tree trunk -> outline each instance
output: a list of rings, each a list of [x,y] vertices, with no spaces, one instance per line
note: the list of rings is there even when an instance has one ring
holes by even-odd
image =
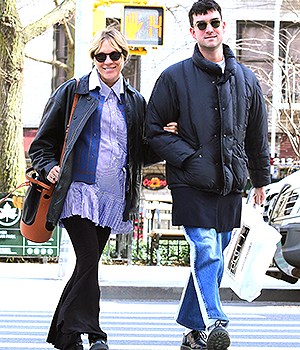
[[[25,45],[22,33],[22,28],[16,7],[15,0],[5,1],[2,0],[0,6],[0,92],[1,90],[0,99],[0,126],[0,192],[5,193],[11,190],[24,180],[25,160],[23,141],[23,128],[21,115],[22,95],[22,86],[24,63],[24,49]]]
[[[75,10],[76,0],[64,0],[50,12],[35,22],[23,28],[21,23],[16,5],[16,0],[0,0],[0,107],[0,193],[7,193],[19,184],[25,180],[25,158],[23,140],[23,126],[21,113],[23,80],[24,58],[25,45],[31,40],[41,34],[55,24],[62,20],[68,21],[72,18]]]

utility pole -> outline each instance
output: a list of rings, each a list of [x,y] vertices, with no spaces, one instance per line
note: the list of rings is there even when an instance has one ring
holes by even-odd
[[[89,57],[88,52],[90,43],[92,38],[93,28],[93,0],[76,0],[75,34],[75,55],[74,74],[77,78],[89,72],[92,67],[92,63]]]
[[[270,145],[271,157],[275,158],[276,148],[276,132],[277,120],[280,116],[279,113],[281,105],[281,71],[279,63],[279,53],[280,39],[279,35],[280,29],[280,13],[282,2],[282,0],[276,0],[275,7],[274,32],[274,49],[273,53],[274,57],[273,66],[273,81],[272,108],[271,131],[271,140]]]
[[[90,42],[92,38],[93,16],[92,5],[94,0],[76,0],[75,30],[75,46],[74,69],[74,76],[78,78],[90,71],[92,67],[91,59],[89,57],[88,53]],[[65,229],[63,229],[61,238],[60,249],[59,265],[58,278],[65,278],[70,276],[76,260],[74,249],[68,236]]]

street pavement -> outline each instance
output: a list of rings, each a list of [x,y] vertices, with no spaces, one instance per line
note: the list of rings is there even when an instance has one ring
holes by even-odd
[[[99,279],[102,293],[101,314],[102,323],[109,335],[110,350],[177,350],[180,344],[183,330],[174,320],[181,292],[189,275],[189,267],[117,265],[100,265]],[[72,263],[66,265],[58,263],[0,263],[0,350],[27,350],[54,349],[45,341],[51,319],[62,291],[72,269]],[[300,286],[278,281],[267,276],[262,294],[255,302],[238,301],[238,297],[233,297],[225,277],[223,281],[221,291],[224,307],[231,320],[230,333],[232,337],[232,345],[229,349],[257,350],[261,348],[268,350],[277,350],[285,348],[300,349],[299,292]],[[262,302],[272,297],[274,303]],[[88,349],[86,334],[84,340],[85,349]],[[289,299],[298,300],[291,303]]]
[[[112,300],[116,299],[123,300],[167,300],[174,301],[179,300],[182,291],[189,275],[189,267],[159,266],[115,265],[108,265],[100,264],[99,280],[101,288],[101,299]],[[73,266],[70,262],[68,267],[55,263],[40,264],[36,263],[0,263],[0,310],[21,310],[23,303],[29,303],[32,310],[45,310],[54,309],[64,286],[71,273]],[[261,295],[255,301],[300,302],[300,283],[292,284],[266,276]],[[241,301],[231,290],[225,275],[221,285],[221,298],[225,301]]]

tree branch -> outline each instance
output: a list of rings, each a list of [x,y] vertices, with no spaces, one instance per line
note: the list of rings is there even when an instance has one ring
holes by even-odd
[[[49,64],[57,67],[58,68],[62,68],[66,71],[69,71],[70,69],[70,67],[64,63],[58,60],[49,60],[39,59],[35,57],[31,56],[27,54],[25,54],[25,57],[29,59],[33,60],[37,62]]]
[[[74,47],[74,41],[70,28],[70,23],[67,22],[65,18],[61,21],[65,29],[65,34],[68,44],[69,49],[73,49]],[[59,5],[58,1],[56,0],[54,0],[54,3],[57,8]]]
[[[76,0],[64,0],[60,5],[44,16],[35,22],[28,25],[24,28],[24,42],[26,43],[45,32],[49,28],[55,24],[60,22],[63,18],[67,19],[71,18],[74,14],[76,6]]]

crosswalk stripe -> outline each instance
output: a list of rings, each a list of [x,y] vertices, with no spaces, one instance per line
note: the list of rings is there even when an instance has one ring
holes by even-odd
[[[109,345],[110,350],[147,350],[180,350],[178,345],[173,346],[159,345],[152,346],[146,345],[138,345],[136,348],[129,344],[122,344],[122,346],[116,345]],[[1,350],[5,350],[16,349],[24,350],[47,349],[51,349],[53,350],[53,346],[46,344],[14,344],[13,347],[11,343],[1,343]],[[275,347],[273,346],[264,346],[262,350],[283,350],[282,346]],[[262,348],[256,347],[249,346],[245,347],[243,344],[241,350],[257,350]],[[295,349],[299,350],[299,345]],[[231,346],[230,349],[234,349]]]
[[[110,350],[180,350],[183,328],[174,321],[175,313],[167,305],[165,310],[164,305],[160,306],[153,303],[153,311],[150,311],[151,305],[143,312],[137,304],[131,307],[130,303],[120,309],[116,307],[111,309],[107,304],[100,315],[101,327],[108,333],[109,345]],[[251,350],[261,349],[265,350],[300,349],[300,321],[296,312],[289,314],[289,318],[285,319],[279,314],[274,318],[267,310],[254,313],[228,313],[230,320],[229,330],[232,342],[230,349]],[[26,350],[53,349],[52,345],[45,343],[53,312],[0,311],[0,350]],[[83,338],[85,350],[89,348],[86,334]],[[232,305],[229,310],[233,310]]]

